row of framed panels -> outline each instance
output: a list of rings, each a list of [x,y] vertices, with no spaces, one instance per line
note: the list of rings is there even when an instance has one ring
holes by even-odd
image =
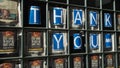
[[[80,1],[76,0],[65,0],[61,1],[57,0],[47,0],[47,3],[48,2],[52,3],[56,3],[59,4],[57,3],[62,4],[68,4],[73,5],[84,6],[96,8],[101,8],[102,6],[102,9],[107,9],[114,10],[112,9],[120,10],[119,7],[119,5],[120,1],[118,0],[106,0],[108,1],[100,0],[91,0],[93,1],[89,0],[78,0]],[[31,1],[25,1],[23,2],[31,3]],[[42,1],[46,1],[46,0],[41,0]],[[39,1],[38,0],[38,2],[39,2]]]
[[[120,48],[120,33],[112,32],[101,32],[97,31],[93,32],[79,31],[66,31],[60,30],[62,31],[50,30],[31,30],[27,29],[22,32],[22,30],[20,29],[17,30],[13,29],[6,29],[4,30],[0,30],[0,37],[1,41],[0,42],[0,56],[3,57],[7,56],[7,57],[15,55],[18,55],[22,53],[20,52],[24,52],[23,54],[26,56],[39,56],[56,55],[68,55],[74,53],[84,54],[93,53],[114,52],[119,52]]]
[[[24,62],[23,66],[21,63],[21,59],[17,59],[9,60],[11,59],[5,60],[0,60],[1,62],[0,61],[0,66],[3,67],[3,68],[9,66],[7,67],[14,68],[22,68],[22,66],[25,68],[120,68],[120,63],[119,65],[120,61],[120,58],[119,60],[120,54],[117,54],[117,57],[116,54],[112,53],[107,53],[109,54],[100,55],[102,54],[85,55],[78,55],[70,56],[68,59],[67,55],[65,58],[65,56],[63,57],[59,56],[55,57],[39,58],[27,58],[22,62]],[[115,58],[118,57],[118,59]],[[86,59],[87,58],[89,59]]]
[[[119,19],[120,15],[119,12],[115,12],[110,10],[103,10],[103,11],[99,9],[85,9],[83,6],[82,8],[78,7],[70,7],[68,11],[68,9],[67,6],[64,5],[50,4],[50,7],[49,5],[47,10],[46,7],[47,7],[46,4],[44,2],[32,1],[23,7],[23,18],[23,22],[21,22],[21,13],[22,11],[20,9],[20,4],[19,0],[18,3],[10,1],[12,3],[15,4],[15,8],[13,12],[12,9],[13,8],[5,9],[9,7],[6,7],[6,5],[3,5],[2,9],[0,11],[0,26],[3,27],[7,27],[11,26],[22,27],[22,25],[26,27],[37,27],[35,26],[42,27],[57,28],[61,28],[65,29],[71,27],[69,28],[86,29],[93,29],[93,27],[97,30],[106,29],[107,27],[108,31],[110,29],[115,30],[113,29],[118,29],[119,31]],[[4,3],[4,1],[1,1],[1,3]],[[5,3],[9,2],[9,1],[5,1]],[[12,7],[14,6],[10,5],[8,6]],[[33,14],[33,12],[36,12],[36,14]],[[34,9],[38,9],[38,11],[37,11]],[[5,6],[6,8],[4,8]],[[33,8],[34,10],[32,10]],[[7,15],[4,15],[5,14]]]
[[[119,12],[110,11],[106,10],[100,11],[102,10],[91,9],[87,9],[87,12],[85,8],[70,7],[68,11],[66,6],[66,8],[63,6],[59,6],[53,5],[55,6],[51,5],[52,6],[48,7],[48,11],[47,12],[45,6],[40,6],[38,2],[38,4],[35,3],[35,4],[27,6],[23,9],[27,9],[26,8],[28,9],[23,11],[27,13],[23,15],[28,17],[23,18],[25,19],[23,25],[26,27],[41,27],[56,28],[56,29],[60,28],[64,29],[68,28],[77,29],[85,29],[87,26],[87,29],[91,29],[91,31],[94,27],[96,30],[100,30],[102,29],[106,30],[107,28],[107,30],[112,29],[110,30],[118,29],[119,31]],[[36,13],[34,16],[33,12],[37,12]],[[37,11],[32,9],[38,9]]]

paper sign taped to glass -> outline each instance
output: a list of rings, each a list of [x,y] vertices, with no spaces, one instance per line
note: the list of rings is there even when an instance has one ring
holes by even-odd
[[[118,68],[120,68],[120,54],[118,54],[118,59],[119,57],[118,62]]]
[[[30,65],[32,66],[29,68],[43,68],[43,62],[40,60],[35,60],[30,62],[32,63]]]
[[[81,34],[77,33],[74,33],[73,35],[74,41],[73,39],[74,45],[74,49],[81,49],[82,47],[82,41]]]
[[[18,22],[18,0],[0,0],[0,25],[8,25],[15,26]]]
[[[65,53],[66,54],[67,53],[66,49],[67,51],[67,34],[65,33],[54,33],[52,37],[52,53]]]
[[[90,34],[90,48],[93,49],[98,49],[99,46],[98,42],[99,44],[98,39],[98,34]]]
[[[112,22],[113,24],[112,19],[112,17],[110,13],[104,13],[104,27],[110,27],[108,28],[113,27]]]
[[[106,33],[108,34],[105,34],[105,48],[112,48],[112,35],[110,33]]]
[[[120,35],[118,35],[118,49],[120,49]]]
[[[1,68],[21,68],[21,65],[18,61],[14,60],[16,61],[12,60],[6,60],[8,61],[4,60],[2,62],[1,60],[0,67]]]
[[[66,28],[66,9],[61,7],[53,7],[51,11],[50,12],[50,17],[49,15],[50,19],[49,28]]]
[[[14,64],[12,63],[2,63],[1,65],[0,63],[0,68],[14,68]]]
[[[72,12],[72,27],[75,28],[84,28],[84,11],[81,9],[73,9]]]
[[[44,51],[44,44],[45,46],[43,38],[45,37],[44,34],[45,33],[39,32],[28,32],[27,35],[27,41],[28,53],[33,56],[37,56],[42,54]]]
[[[89,37],[90,35],[89,39],[89,43],[91,52],[100,52],[101,51],[101,47],[100,42],[101,44],[100,35],[99,33],[90,33]]]
[[[54,62],[55,66],[54,64],[54,68],[65,68],[65,60],[61,58],[59,59],[55,59]]]
[[[0,45],[0,54],[9,54],[14,52],[15,50],[15,36],[16,36],[14,32],[10,31],[3,31],[5,32],[0,32],[1,43],[0,41],[0,43],[3,45]]]
[[[91,68],[99,68],[99,56],[98,56],[94,55],[96,56],[91,56]]]
[[[89,26],[91,30],[96,30],[94,29],[98,30],[99,28],[99,13],[96,11],[90,11],[89,14]]]
[[[74,60],[74,68],[82,68],[82,58],[80,57],[76,57],[72,60]]]
[[[112,54],[108,54],[107,56],[106,54],[106,68],[114,68],[114,62],[113,55]]]

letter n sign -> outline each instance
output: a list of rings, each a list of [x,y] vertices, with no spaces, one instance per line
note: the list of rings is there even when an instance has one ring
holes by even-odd
[[[90,11],[89,13],[90,25],[92,27],[93,27],[97,26],[98,22],[98,20],[97,22],[98,16],[97,12],[94,11]]]
[[[55,51],[59,51],[64,50],[63,38],[63,34],[61,33],[55,33],[53,34],[52,43],[53,41],[52,45],[52,49]]]
[[[73,24],[76,25],[82,25],[83,12],[82,10],[74,9],[73,10]]]
[[[59,25],[63,24],[63,8],[54,7],[53,10],[53,24],[55,25]]]
[[[111,14],[109,13],[104,13],[104,27],[112,27],[112,21]]]

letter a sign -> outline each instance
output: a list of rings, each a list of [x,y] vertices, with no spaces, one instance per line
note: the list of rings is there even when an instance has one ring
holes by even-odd
[[[74,9],[73,10],[73,24],[76,25],[82,25],[83,12],[82,10]]]
[[[53,34],[52,43],[53,41],[52,45],[52,49],[55,51],[61,51],[62,50],[63,52],[64,48],[63,39],[63,34],[61,33],[55,33]]]

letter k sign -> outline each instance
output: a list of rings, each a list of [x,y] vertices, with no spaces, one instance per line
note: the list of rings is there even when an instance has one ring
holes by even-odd
[[[111,15],[108,13],[104,13],[104,27],[112,27],[112,22]]]

